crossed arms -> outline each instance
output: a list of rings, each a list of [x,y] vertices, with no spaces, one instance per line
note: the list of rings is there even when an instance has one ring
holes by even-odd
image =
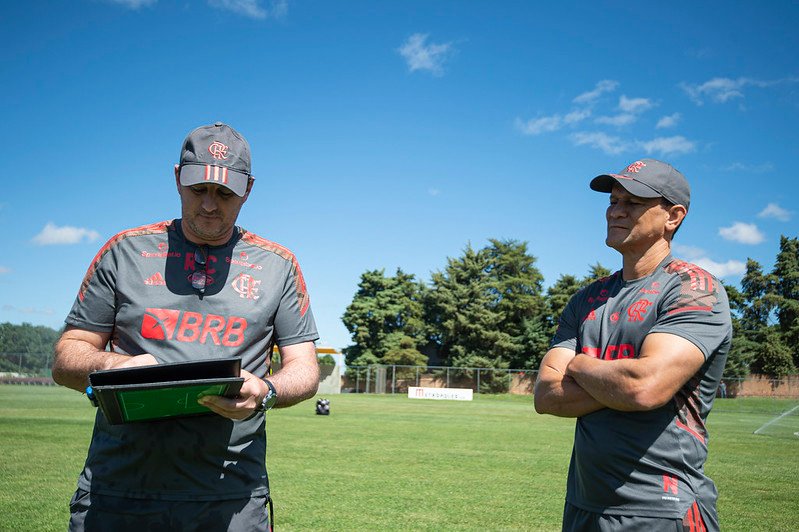
[[[698,371],[705,361],[703,353],[695,344],[681,337],[666,333],[651,333],[644,340],[639,358],[608,360],[602,360],[564,348],[551,348],[541,362],[534,392],[535,408],[538,413],[567,417],[579,417],[604,408],[625,411],[643,411],[655,409],[667,403],[686,382]]]
[[[55,347],[55,355],[52,373],[55,381],[64,386],[83,392],[87,386],[89,373],[99,370],[157,364],[157,360],[150,353],[131,356],[105,351],[111,333],[95,332],[68,326]],[[282,364],[281,370],[268,377],[275,387],[278,397],[277,407],[290,406],[313,396],[318,389],[319,373],[316,351],[313,342],[304,342],[279,348]],[[245,380],[237,398],[227,398],[219,396],[207,396],[205,406],[218,414],[231,419],[243,419],[250,416],[268,392],[267,384],[261,379],[242,369],[241,375]]]

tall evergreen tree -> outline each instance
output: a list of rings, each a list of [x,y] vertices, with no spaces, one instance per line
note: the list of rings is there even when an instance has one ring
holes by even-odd
[[[782,236],[780,240],[780,251],[777,257],[773,273],[774,283],[775,302],[777,309],[777,316],[781,338],[787,349],[791,352],[794,364],[799,367],[799,239]]]
[[[366,365],[380,362],[389,351],[400,348],[400,344],[408,337],[414,345],[424,344],[423,300],[425,288],[423,284],[415,280],[414,276],[397,269],[395,276],[387,277],[382,269],[364,272],[353,300],[344,313],[342,320],[352,336],[354,344],[344,349],[347,365]]]
[[[448,365],[461,366],[506,368],[511,367],[530,367],[530,361],[538,355],[529,351],[540,346],[540,318],[546,314],[546,304],[542,292],[543,277],[535,266],[536,259],[528,253],[526,243],[510,240],[503,241],[492,239],[489,246],[476,251],[469,244],[461,257],[448,259],[445,270],[433,274],[428,298],[427,313],[431,339],[437,344],[440,355]]]
[[[581,283],[582,286],[586,286],[597,280],[607,277],[611,275],[612,271],[599,263],[590,266],[589,272],[583,279]]]
[[[742,378],[749,374],[752,361],[758,344],[747,336],[741,317],[746,307],[744,296],[735,286],[724,284],[730,304],[733,330],[733,336],[731,348],[728,355],[723,375],[728,378]]]
[[[781,307],[789,307],[791,302],[779,295],[780,280],[778,276],[781,270],[778,265],[772,274],[764,274],[760,264],[749,258],[746,272],[741,282],[744,305],[741,322],[741,339],[733,344],[736,349],[747,348],[752,350],[751,370],[758,373],[763,373],[775,378],[779,378],[796,371],[791,349],[785,342],[785,338],[775,320],[775,315],[779,316]],[[785,265],[782,265],[783,271],[789,273]],[[790,261],[784,261],[790,265]]]

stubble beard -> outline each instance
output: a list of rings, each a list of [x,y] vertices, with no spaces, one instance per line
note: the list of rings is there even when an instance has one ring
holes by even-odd
[[[185,221],[193,235],[202,239],[206,243],[216,242],[224,238],[231,228],[225,227],[221,219],[217,218],[210,219],[208,224],[198,223],[198,219],[203,220],[199,214],[191,217],[184,217]]]

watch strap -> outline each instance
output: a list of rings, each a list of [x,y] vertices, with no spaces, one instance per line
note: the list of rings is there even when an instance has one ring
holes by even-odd
[[[270,381],[266,379],[261,379],[268,385],[268,390],[266,394],[259,405],[255,409],[256,412],[265,412],[273,408],[277,401],[277,394],[276,390],[274,386]]]

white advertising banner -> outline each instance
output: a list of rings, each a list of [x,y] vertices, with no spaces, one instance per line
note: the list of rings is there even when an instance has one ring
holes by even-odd
[[[408,387],[408,398],[415,399],[457,400],[464,401],[471,401],[473,398],[473,389],[447,388],[412,387]]]

